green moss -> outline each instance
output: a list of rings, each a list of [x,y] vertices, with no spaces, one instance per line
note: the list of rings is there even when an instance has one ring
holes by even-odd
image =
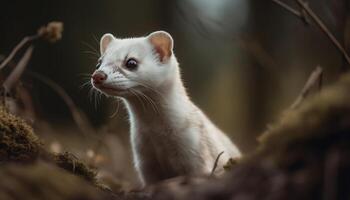
[[[0,107],[0,161],[3,162],[13,161],[20,162],[30,162],[35,160],[39,155],[41,147],[39,140],[33,132],[32,128],[19,118],[14,116],[10,114],[2,107]]]

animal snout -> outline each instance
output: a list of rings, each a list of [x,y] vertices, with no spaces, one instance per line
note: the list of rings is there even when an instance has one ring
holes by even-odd
[[[107,78],[107,74],[106,74],[103,72],[99,70],[97,71],[95,71],[92,76],[92,79],[95,84],[100,84],[104,82]]]

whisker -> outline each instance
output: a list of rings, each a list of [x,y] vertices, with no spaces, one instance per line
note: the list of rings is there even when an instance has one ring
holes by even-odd
[[[94,107],[96,111],[97,109],[97,99],[98,91],[96,90],[92,90],[94,91],[93,95],[94,93],[94,99],[93,97],[94,101]]]
[[[108,83],[111,84],[119,84],[124,83],[129,81],[125,80],[123,81],[115,81]]]
[[[118,114],[120,105],[119,99],[117,97],[116,101],[117,105],[115,112],[109,117],[112,118],[113,118]]]
[[[156,104],[153,99],[152,99],[142,92],[140,91],[134,91],[136,92],[142,96],[145,100],[147,102],[151,105],[152,108],[155,113],[160,114],[160,113],[156,105]]]
[[[101,45],[98,43],[100,43],[97,38],[96,35],[92,34],[92,36],[96,43],[96,45]]]
[[[100,58],[100,54],[98,50],[88,43],[83,41],[81,43],[83,44],[95,53],[96,53],[96,56],[97,54]]]
[[[94,88],[92,86],[89,92],[90,102],[94,104],[95,111],[96,109],[97,111],[98,102],[99,104],[98,100],[98,96],[100,92]]]
[[[98,58],[97,59],[95,55],[94,57],[89,56],[88,58],[91,60],[92,60],[96,61]]]
[[[150,104],[151,102],[154,107],[156,113],[160,114],[160,112],[155,101],[150,97],[145,94],[144,95],[148,100],[149,98]]]
[[[149,99],[150,103],[152,104],[154,108],[156,113],[160,114],[160,112],[155,101],[151,98],[145,94],[144,94],[147,99]]]
[[[89,73],[79,73],[78,76],[86,76],[91,77],[91,74]]]
[[[149,89],[156,94],[157,94],[162,98],[163,98],[164,101],[165,99],[165,98],[162,93],[161,93],[155,89],[148,85],[142,82],[132,79],[129,79],[135,82],[148,89]]]
[[[80,86],[79,85],[79,89],[82,89],[86,87],[87,86],[91,86],[92,87],[91,83],[92,82],[88,81],[84,83]]]
[[[82,52],[84,53],[96,56],[96,58],[99,58],[99,54],[97,54],[97,53],[93,51],[86,50]]]
[[[145,106],[142,100],[143,99],[140,99],[140,98],[137,94],[134,89],[130,88],[129,92],[130,91],[138,100],[139,101],[141,102],[139,103],[141,103],[144,110],[146,110]]]
[[[98,99],[97,96],[99,92],[98,90],[97,90],[92,86],[90,81],[88,81],[84,83],[78,88],[83,89],[87,86],[91,88],[89,89],[88,93],[88,97],[91,104],[92,102],[94,105],[95,110],[97,110],[98,103]]]
[[[96,99],[96,94],[98,91],[92,87],[91,87],[88,93],[89,99],[91,104],[92,102],[94,105],[95,110],[97,110]]]
[[[82,77],[81,79],[84,81],[89,81],[90,83],[91,77]]]
[[[99,103],[101,103],[102,99],[102,98],[104,95],[104,93],[99,92]]]

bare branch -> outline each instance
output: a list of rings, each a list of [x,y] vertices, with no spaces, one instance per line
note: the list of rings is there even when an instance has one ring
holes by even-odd
[[[31,57],[33,50],[34,46],[30,46],[26,51],[17,65],[5,81],[4,80],[3,86],[6,91],[10,91],[19,79],[23,73]]]
[[[297,10],[293,8],[287,4],[279,0],[271,0],[275,3],[279,5],[291,13],[298,17],[302,18],[305,16],[302,13]]]
[[[298,17],[299,17],[304,20],[303,21],[307,22],[306,17],[303,16],[307,15],[311,17],[311,18],[326,35],[340,52],[342,53],[346,61],[350,64],[350,58],[348,54],[345,49],[331,32],[328,28],[316,13],[309,7],[308,3],[303,0],[294,0],[300,5],[303,11],[299,12],[292,8],[288,5],[284,3],[279,0],[271,0],[274,2],[290,12]]]
[[[20,43],[17,44],[11,52],[8,57],[6,57],[4,61],[0,64],[0,70],[4,68],[13,58],[16,54],[22,47],[28,43],[40,38],[46,39],[47,40],[52,43],[57,41],[61,39],[62,35],[63,28],[63,24],[64,23],[60,22],[53,21],[44,26],[39,29],[38,30],[37,34],[31,36],[27,36],[22,39]]]
[[[302,0],[296,0],[297,2],[305,11],[314,21],[319,27],[329,38],[338,49],[343,55],[348,63],[350,64],[350,58],[348,54],[345,49],[331,32],[328,28],[316,13],[309,7],[307,2],[305,2]]]
[[[297,98],[294,102],[290,107],[292,109],[294,109],[298,107],[309,94],[311,90],[311,89],[317,87],[319,91],[320,90],[322,86],[322,80],[323,70],[319,65],[311,74],[308,79],[302,90]]]
[[[50,79],[44,76],[34,72],[28,72],[28,74],[35,78],[44,83],[54,90],[64,101],[68,107],[76,124],[83,134],[93,135],[93,129],[87,119],[87,118],[80,110],[75,104],[71,98],[65,91],[62,87]]]
[[[23,38],[20,43],[17,44],[11,52],[8,57],[6,57],[4,61],[0,64],[0,70],[6,66],[13,58],[16,54],[23,46],[29,42],[30,42],[40,37],[38,36],[40,35],[35,35],[31,36],[28,36]]]
[[[214,163],[214,165],[212,169],[210,177],[211,176],[213,176],[217,167],[218,162],[221,156],[224,152],[223,150],[221,153],[219,153]]]

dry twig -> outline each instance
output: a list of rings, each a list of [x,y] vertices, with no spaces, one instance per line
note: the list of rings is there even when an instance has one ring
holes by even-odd
[[[318,90],[321,90],[322,84],[322,80],[323,70],[319,65],[311,74],[308,79],[302,90],[297,98],[294,102],[290,107],[292,109],[294,109],[298,107],[302,102],[309,94],[312,88],[318,87]]]
[[[319,27],[329,38],[338,49],[343,55],[348,63],[350,64],[350,58],[348,54],[345,49],[331,32],[329,29],[315,12],[309,7],[308,3],[303,1],[304,0],[296,0],[297,2],[305,11],[314,21]]]
[[[11,73],[6,79],[3,84],[3,86],[6,92],[10,91],[23,73],[31,57],[33,50],[33,46],[30,46],[26,51],[19,62]]]
[[[4,68],[13,58],[16,54],[22,47],[28,43],[38,39],[41,38],[48,40],[50,42],[55,42],[60,39],[61,39],[62,35],[63,27],[63,23],[61,22],[51,22],[46,26],[41,27],[38,31],[37,34],[31,36],[27,36],[22,39],[20,43],[19,42],[11,52],[0,65],[0,70]]]
[[[303,16],[307,15],[315,22],[318,27],[322,30],[335,46],[342,54],[347,62],[348,63],[350,64],[350,57],[343,46],[341,44],[336,38],[334,35],[325,24],[317,14],[309,7],[308,3],[303,0],[294,0],[300,5],[302,9],[301,13],[292,8],[288,5],[284,3],[279,0],[271,0],[274,2],[290,12],[295,15],[299,17],[300,17],[304,22],[306,18]]]
[[[217,167],[218,163],[219,160],[221,156],[224,152],[223,150],[221,153],[219,153],[214,163],[214,165],[212,169],[210,177],[211,176],[213,176]]]
[[[297,10],[293,8],[287,4],[279,0],[271,0],[275,3],[279,5],[290,12],[291,13],[295,15],[296,16],[301,18],[304,17],[302,13]]]
[[[4,60],[0,65],[0,70],[6,66],[13,58],[16,54],[23,46],[29,42],[33,41],[39,38],[39,35],[35,35],[31,36],[28,36],[23,38],[20,43],[19,42],[11,52]]]
[[[85,134],[92,135],[93,135],[93,129],[90,125],[86,117],[75,104],[73,100],[71,98],[65,91],[62,87],[50,79],[44,76],[34,72],[28,72],[28,74],[47,85],[51,88],[61,97],[68,107],[71,113],[73,118],[81,132]]]

